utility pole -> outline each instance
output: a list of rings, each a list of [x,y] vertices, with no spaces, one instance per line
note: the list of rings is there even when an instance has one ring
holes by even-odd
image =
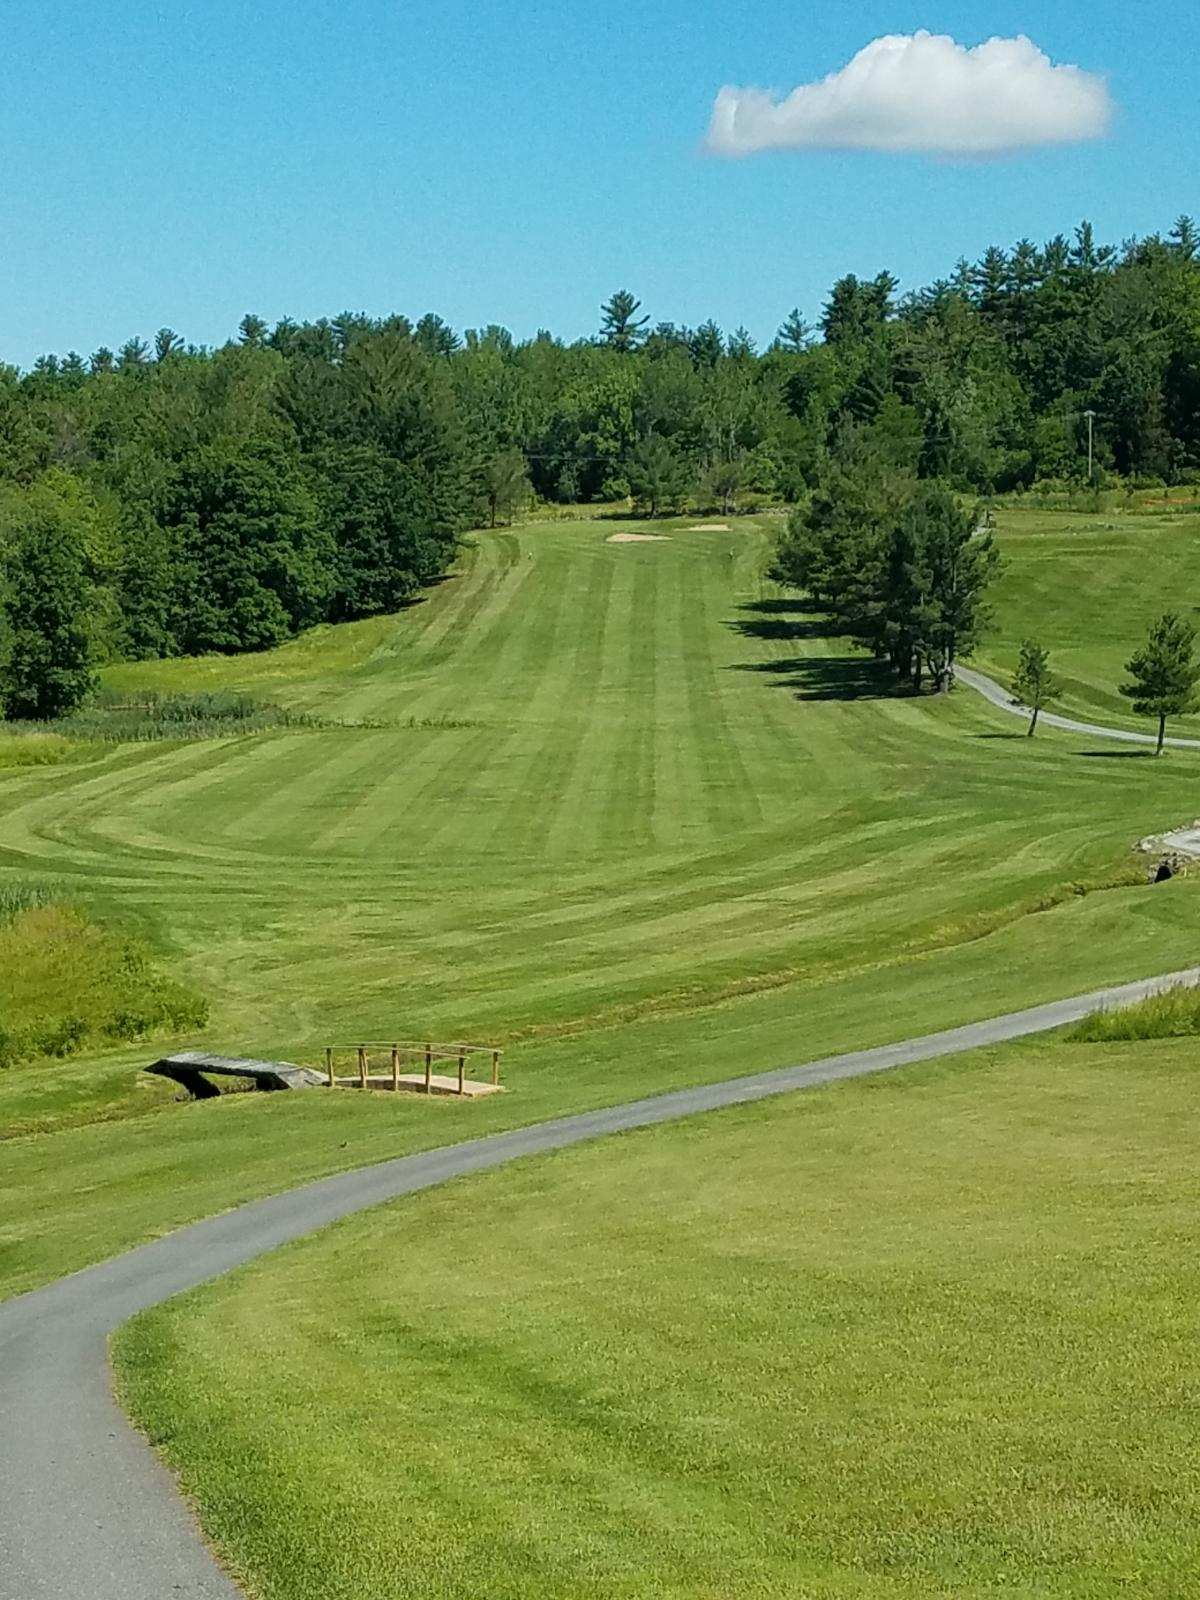
[[[1094,424],[1097,413],[1093,410],[1086,410],[1085,415],[1088,422],[1088,479],[1089,485],[1093,484],[1094,472]]]

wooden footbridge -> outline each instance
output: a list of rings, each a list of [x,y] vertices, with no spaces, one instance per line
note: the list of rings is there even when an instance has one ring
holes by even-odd
[[[500,1068],[503,1051],[495,1045],[419,1043],[376,1042],[352,1045],[329,1045],[325,1047],[326,1081],[329,1087],[356,1087],[363,1090],[371,1088],[444,1095],[451,1094],[473,1098],[500,1092]],[[468,1065],[482,1060],[487,1076],[483,1081],[468,1076]],[[349,1064],[353,1071],[342,1076],[339,1064]],[[385,1069],[379,1073],[374,1069],[377,1064]]]
[[[216,1097],[222,1092],[214,1079],[229,1078],[249,1081],[259,1091],[279,1091],[316,1087],[373,1089],[475,1098],[501,1092],[500,1078],[501,1048],[489,1044],[387,1043],[324,1046],[325,1072],[294,1064],[187,1051],[166,1056],[145,1070],[170,1079],[185,1089],[194,1100]],[[482,1080],[468,1076],[468,1065],[482,1061],[487,1076]],[[351,1070],[343,1075],[341,1068],[348,1065]]]

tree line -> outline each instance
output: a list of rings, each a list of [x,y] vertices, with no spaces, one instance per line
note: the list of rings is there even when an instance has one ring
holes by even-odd
[[[443,572],[466,528],[510,519],[532,494],[559,504],[626,499],[647,516],[699,502],[725,510],[768,502],[812,506],[813,527],[851,524],[831,503],[838,493],[860,494],[876,536],[893,517],[890,579],[879,568],[844,601],[854,634],[884,649],[899,675],[944,682],[978,619],[961,605],[961,564],[986,560],[982,546],[953,532],[949,497],[914,499],[911,487],[936,482],[962,496],[995,494],[1085,473],[1087,413],[1094,413],[1096,470],[1156,483],[1200,476],[1200,234],[1186,217],[1169,234],[1107,247],[1085,222],[1071,237],[993,249],[932,285],[902,297],[890,272],[838,280],[815,326],[793,311],[764,351],[745,331],[653,321],[628,290],[611,296],[593,336],[568,343],[545,331],[521,342],[498,325],[458,333],[438,317],[344,315],[305,324],[246,316],[235,338],[217,349],[190,346],[170,328],[112,351],[41,357],[28,372],[0,366],[0,692],[8,715],[52,715],[75,704],[103,659],[265,648],[312,624],[395,610]],[[920,620],[897,621],[895,594],[908,583]]]

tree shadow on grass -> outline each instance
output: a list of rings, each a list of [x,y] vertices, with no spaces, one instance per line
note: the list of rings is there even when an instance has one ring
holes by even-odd
[[[743,615],[730,621],[727,626],[743,637],[772,642],[826,639],[834,636],[831,621],[808,600],[765,600],[748,603],[741,608]]]
[[[1080,759],[1102,760],[1154,760],[1158,759],[1154,751],[1145,748],[1145,750],[1095,751],[1085,751],[1075,752]]]
[[[731,670],[757,674],[769,678],[775,686],[791,690],[799,699],[815,701],[850,701],[862,699],[893,699],[902,695],[886,665],[863,654],[829,654],[813,655],[783,655],[734,664]],[[809,599],[773,599],[747,603],[741,608],[742,614],[727,625],[744,638],[775,644],[833,640],[837,635],[829,617]]]

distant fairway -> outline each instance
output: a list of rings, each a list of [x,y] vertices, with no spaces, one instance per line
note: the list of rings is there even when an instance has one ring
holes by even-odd
[[[156,946],[163,968],[211,1000],[210,1046],[305,1060],[330,1038],[478,1035],[511,1045],[508,1097],[470,1110],[342,1096],[224,1103],[9,1143],[0,1177],[0,1285],[9,1290],[107,1253],[148,1233],[316,1173],[560,1111],[918,1033],[1194,961],[1194,888],[1083,890],[1134,881],[1127,848],[1140,835],[1195,816],[1200,762],[1183,755],[1157,764],[1056,734],[1031,742],[973,695],[915,701],[880,698],[871,668],[762,580],[770,525],[737,521],[728,533],[655,523],[667,542],[611,544],[612,522],[544,525],[478,536],[456,575],[402,615],[317,632],[268,656],[123,666],[108,675],[113,686],[189,690],[233,686],[358,726],[169,745],[118,746],[78,761],[0,771],[0,876],[57,879],[97,916],[132,924]],[[159,1106],[168,1092],[136,1077],[154,1046],[0,1073],[0,1129],[49,1128]],[[1012,540],[1002,611],[1053,603],[1017,566],[1030,541]],[[1074,592],[1062,606],[1084,628],[1083,600]],[[85,1196],[72,1179],[82,1165],[93,1175]]]
[[[1011,677],[1023,638],[1034,636],[1050,650],[1066,691],[1057,704],[1076,715],[1145,730],[1152,724],[1136,717],[1116,686],[1126,679],[1124,664],[1144,641],[1151,625],[1164,611],[1175,610],[1193,622],[1200,621],[1200,518],[1194,514],[1114,510],[1097,514],[1005,510],[999,517],[999,545],[1005,561],[995,592],[995,627],[980,654],[980,664],[991,664]],[[1173,730],[1195,736],[1200,730],[1200,716],[1175,720]]]

